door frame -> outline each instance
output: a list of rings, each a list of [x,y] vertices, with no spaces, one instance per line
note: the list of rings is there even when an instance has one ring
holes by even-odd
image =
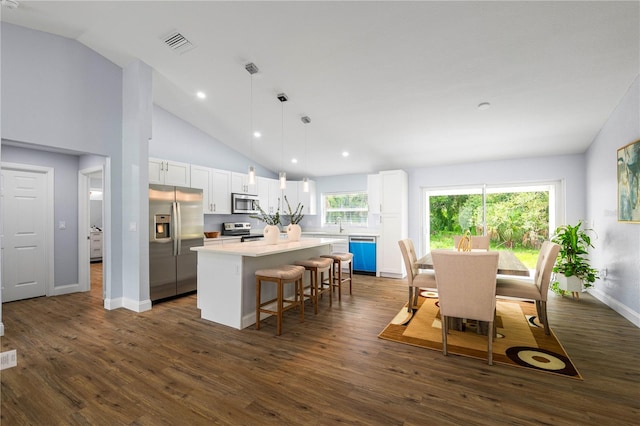
[[[44,235],[45,240],[44,248],[46,276],[45,295],[50,296],[54,294],[55,275],[54,266],[54,241],[53,237],[54,233],[54,201],[53,197],[54,189],[54,168],[17,163],[1,162],[1,169],[6,170],[23,171],[44,174],[46,179],[45,212],[46,220]],[[0,301],[2,296],[0,291]]]
[[[88,291],[91,289],[90,268],[90,239],[88,238],[87,229],[89,229],[90,217],[90,199],[89,195],[90,185],[90,175],[100,171],[102,175],[102,181],[103,199],[102,206],[103,228],[103,252],[105,245],[104,236],[106,236],[104,219],[105,217],[105,176],[104,165],[84,169],[78,170],[78,279],[80,291]],[[105,281],[103,272],[103,299],[104,297]],[[105,257],[103,253],[103,264],[104,266]]]
[[[422,202],[420,209],[422,223],[420,227],[421,231],[419,239],[419,246],[422,253],[426,253],[430,250],[428,245],[429,241],[428,237],[430,230],[430,214],[428,206],[430,196],[432,192],[447,191],[461,191],[472,188],[475,189],[482,189],[480,193],[484,198],[488,192],[487,189],[498,188],[506,189],[511,187],[516,188],[542,186],[547,186],[550,188],[549,195],[549,228],[550,238],[557,224],[566,222],[565,195],[565,186],[566,184],[564,179],[554,180],[542,180],[537,181],[519,182],[488,184],[483,183],[477,184],[460,185],[439,187],[421,187]],[[483,227],[486,228],[486,207],[483,202]]]

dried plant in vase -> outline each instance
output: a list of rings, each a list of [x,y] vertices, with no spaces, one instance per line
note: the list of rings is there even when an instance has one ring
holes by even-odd
[[[295,210],[292,210],[292,209],[286,196],[285,194],[284,199],[286,203],[288,211],[288,214],[290,218],[290,224],[299,224],[302,219],[305,215],[302,213],[303,207],[304,207],[302,203],[298,203],[298,204]]]
[[[257,219],[263,222],[268,225],[272,225],[279,226],[281,225],[280,209],[279,206],[275,213],[271,214],[265,212],[257,202],[256,206],[259,212],[259,215],[251,215],[248,217],[252,218]],[[280,199],[278,199],[278,206],[280,203]]]
[[[285,201],[287,206],[290,223],[287,227],[287,233],[289,241],[299,241],[301,234],[301,228],[299,223],[305,215],[302,213],[303,205],[299,202],[295,210],[292,210],[289,202],[286,196],[284,196]]]

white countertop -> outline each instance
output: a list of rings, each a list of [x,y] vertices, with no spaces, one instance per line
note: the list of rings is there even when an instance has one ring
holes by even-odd
[[[276,244],[267,244],[264,240],[239,243],[233,243],[229,244],[204,246],[191,248],[192,251],[218,253],[223,254],[244,256],[253,257],[265,256],[274,254],[287,252],[326,245],[336,242],[334,238],[301,238],[299,241],[291,242],[286,239],[282,239]]]

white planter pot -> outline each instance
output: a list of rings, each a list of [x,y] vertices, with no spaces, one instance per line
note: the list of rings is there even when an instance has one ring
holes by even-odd
[[[264,238],[267,244],[278,244],[280,235],[280,231],[277,225],[266,225],[263,231]]]
[[[582,290],[583,283],[581,279],[575,276],[571,276],[567,277],[562,274],[557,274],[556,279],[558,282],[558,288],[564,291],[575,292],[581,292]]]
[[[300,225],[296,224],[289,224],[287,228],[287,232],[288,240],[291,241],[297,241],[300,239],[301,233],[301,229]]]

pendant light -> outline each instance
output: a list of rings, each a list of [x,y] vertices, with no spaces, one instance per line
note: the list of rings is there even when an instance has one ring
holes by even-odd
[[[284,170],[284,102],[288,101],[288,97],[283,93],[281,93],[276,96],[281,103],[281,146],[282,150],[281,155],[281,165],[282,171],[279,172],[280,189],[282,190],[286,189],[286,173]]]
[[[252,160],[253,154],[253,94],[253,75],[258,73],[259,69],[256,65],[252,63],[247,63],[245,68],[249,73],[251,77],[250,94],[250,133],[249,131],[250,139],[250,160]],[[255,167],[252,165],[250,165],[248,171],[248,185],[255,185],[256,181]]]
[[[305,132],[304,155],[305,159],[304,162],[305,167],[308,171],[309,167],[307,163],[308,156],[307,155],[307,127],[305,126]],[[307,177],[304,177],[302,183],[303,181],[303,192],[308,193],[309,191],[309,182]],[[310,117],[306,116],[302,116],[301,120],[305,125],[311,122]]]

